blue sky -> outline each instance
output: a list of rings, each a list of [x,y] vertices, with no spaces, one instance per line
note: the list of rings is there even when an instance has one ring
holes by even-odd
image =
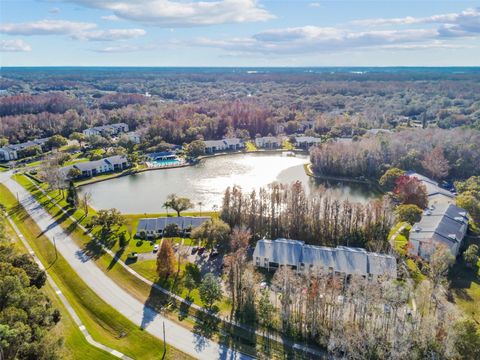
[[[439,0],[433,1],[364,1],[222,0],[36,0],[0,0],[0,65],[6,66],[264,66],[480,66],[480,2]]]

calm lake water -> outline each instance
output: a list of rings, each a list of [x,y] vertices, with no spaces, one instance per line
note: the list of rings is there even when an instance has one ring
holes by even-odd
[[[80,192],[89,191],[92,195],[92,206],[97,209],[117,208],[123,213],[153,213],[166,212],[162,205],[170,193],[190,198],[195,205],[195,209],[199,210],[198,202],[203,202],[202,211],[210,211],[215,206],[221,206],[224,191],[228,186],[239,185],[246,191],[259,188],[275,181],[283,183],[289,183],[300,180],[309,191],[314,191],[321,187],[326,186],[338,199],[347,199],[358,202],[364,202],[379,195],[376,191],[362,184],[318,181],[306,175],[303,164],[309,163],[309,157],[305,155],[298,155],[294,157],[288,157],[280,153],[252,153],[250,154],[236,154],[205,159],[195,166],[181,168],[151,171],[88,185],[81,188]]]

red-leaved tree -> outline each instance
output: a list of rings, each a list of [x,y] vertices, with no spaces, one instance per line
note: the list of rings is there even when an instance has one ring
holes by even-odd
[[[424,209],[428,206],[428,202],[427,191],[425,185],[423,185],[421,181],[415,177],[411,177],[407,175],[402,175],[397,178],[396,182],[396,186],[394,190],[394,194],[399,201],[404,204],[412,204],[416,205],[422,209]]]

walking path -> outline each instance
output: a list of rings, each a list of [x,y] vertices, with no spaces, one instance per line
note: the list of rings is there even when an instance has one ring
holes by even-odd
[[[67,235],[58,223],[43,208],[27,190],[10,178],[12,172],[5,172],[0,174],[0,179],[10,191],[18,197],[20,203],[52,243],[55,241],[56,247],[59,252],[82,279],[98,296],[134,323],[158,338],[163,339],[163,322],[165,325],[166,343],[198,359],[251,359],[251,357],[240,353],[192,332],[176,323],[164,317],[132,296],[118,285],[100,269],[96,265],[82,250],[71,237]],[[130,272],[138,276],[131,268]]]
[[[69,302],[54,281],[48,274],[44,266],[41,262],[36,256],[33,250],[23,235],[7,213],[7,219],[10,224],[25,247],[34,260],[42,270],[46,272],[48,281],[74,321],[87,341],[89,343],[94,346],[111,354],[121,359],[128,360],[133,360],[133,359],[118,351],[100,343],[94,340],[86,328],[81,321],[79,317]]]

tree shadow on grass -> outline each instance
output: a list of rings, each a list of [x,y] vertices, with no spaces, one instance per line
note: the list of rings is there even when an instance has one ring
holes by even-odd
[[[219,327],[220,321],[217,317],[198,311],[195,320],[196,320],[193,332],[195,335],[195,347],[196,351],[201,351],[206,348],[215,333],[219,332]],[[214,307],[211,311],[212,315],[218,314],[218,308]]]
[[[157,315],[163,312],[172,307],[175,307],[175,303],[172,303],[167,296],[163,294],[152,286],[150,290],[149,296],[144,304],[143,314],[141,323],[140,328],[144,329],[154,320]]]
[[[95,260],[99,258],[106,253],[102,246],[99,242],[95,240],[92,240],[88,243],[87,243],[85,247],[77,252],[77,256],[83,261],[88,261],[92,259]]]
[[[108,271],[112,269],[115,265],[118,262],[125,251],[125,247],[122,247],[117,251],[115,255],[112,259],[107,268]]]
[[[189,312],[192,304],[193,302],[193,298],[189,296],[188,295],[185,299],[186,301],[181,303],[179,309],[179,313],[178,318],[181,322],[182,321],[189,316]]]

